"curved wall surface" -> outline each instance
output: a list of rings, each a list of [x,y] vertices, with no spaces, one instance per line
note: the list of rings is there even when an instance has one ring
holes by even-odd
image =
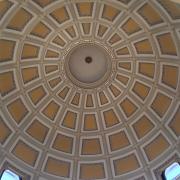
[[[179,161],[180,147],[180,33],[180,6],[168,0],[0,0],[0,7],[0,170],[11,169],[25,179],[38,180],[90,180],[94,179],[113,180],[142,180],[161,179],[161,174],[164,169],[173,162]],[[92,88],[86,83],[82,85],[70,79],[65,64],[71,49],[88,44],[101,47],[108,54],[110,61],[107,71],[108,76]]]

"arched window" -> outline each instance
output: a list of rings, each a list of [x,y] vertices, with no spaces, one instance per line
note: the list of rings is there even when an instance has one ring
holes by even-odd
[[[10,170],[8,170],[8,169],[4,171],[1,176],[0,180],[21,180],[20,176],[19,176]]]
[[[164,174],[165,180],[176,180],[180,179],[180,167],[179,163],[175,162],[174,163],[170,165],[170,166],[165,169]]]

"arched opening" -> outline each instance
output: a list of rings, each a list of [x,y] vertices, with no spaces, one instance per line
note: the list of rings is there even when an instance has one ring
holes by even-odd
[[[5,170],[4,170],[1,176],[1,179],[0,180],[21,180],[21,177],[12,171],[7,169]]]
[[[180,167],[179,163],[175,162],[173,163],[165,169],[165,170],[162,175],[163,180],[175,180],[180,179]]]

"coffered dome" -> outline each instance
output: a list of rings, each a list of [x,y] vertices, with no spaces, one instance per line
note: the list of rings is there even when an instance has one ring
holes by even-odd
[[[11,169],[24,179],[41,180],[90,180],[94,179],[115,180],[142,180],[161,179],[161,174],[168,165],[179,160],[180,148],[179,140],[180,134],[180,9],[178,4],[169,0],[0,0],[0,170]]]

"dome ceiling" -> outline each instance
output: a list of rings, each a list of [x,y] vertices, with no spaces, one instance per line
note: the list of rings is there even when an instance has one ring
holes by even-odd
[[[58,179],[81,180],[103,179],[110,180],[128,179],[141,180],[159,179],[162,172],[171,162],[179,160],[180,108],[180,10],[178,5],[168,0],[23,0],[0,0],[0,167],[1,173],[5,167],[12,169],[25,179],[40,180]],[[104,51],[103,64],[97,72],[95,70],[101,62],[96,59],[98,52],[85,56],[85,65],[90,67],[87,73],[96,72],[97,76],[93,76],[92,80],[85,76],[86,72],[83,66],[75,66],[83,53],[86,46],[97,51]],[[71,69],[75,68],[77,77],[86,83],[82,84],[73,80],[67,67],[67,61]],[[69,59],[72,52],[80,46],[80,51],[73,61],[73,66]],[[95,81],[99,82],[92,87],[87,84]]]

